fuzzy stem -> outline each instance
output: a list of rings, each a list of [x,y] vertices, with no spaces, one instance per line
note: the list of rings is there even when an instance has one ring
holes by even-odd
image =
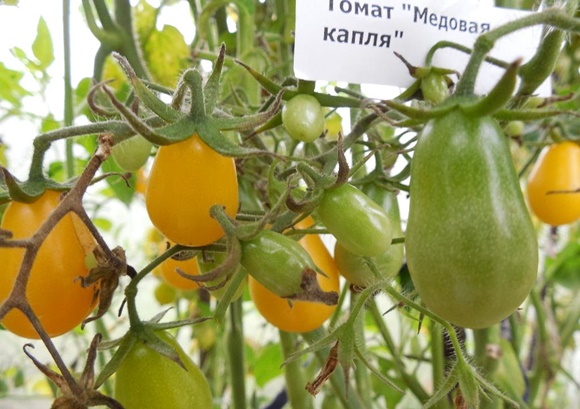
[[[306,391],[305,386],[307,382],[300,360],[294,360],[284,365],[284,373],[289,402],[292,408],[296,408],[313,409],[313,397]],[[284,358],[287,359],[291,354],[295,352],[297,337],[293,334],[280,330],[279,332],[280,340]]]
[[[499,363],[499,355],[495,355],[494,352],[499,350],[500,333],[500,325],[496,324],[488,328],[473,330],[475,347],[475,360],[486,376],[486,377],[491,378],[492,374],[497,370]],[[489,399],[484,399],[480,401],[480,409],[499,409],[501,400],[494,396],[490,396]]]
[[[491,375],[497,368],[499,362],[497,357],[493,355],[493,348],[498,347],[500,338],[500,328],[499,323],[490,327],[482,329],[473,330],[475,345],[475,359],[479,366],[484,370],[486,374]]]

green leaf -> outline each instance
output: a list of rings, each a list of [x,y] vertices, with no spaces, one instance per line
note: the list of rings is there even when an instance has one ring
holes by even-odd
[[[181,73],[188,65],[188,60],[190,55],[190,51],[188,46],[179,30],[173,26],[165,25],[162,31],[153,30],[144,48],[145,58],[148,64],[149,69],[155,80],[163,86],[174,87]]]
[[[54,60],[54,56],[52,40],[46,21],[41,17],[39,20],[37,28],[37,35],[32,45],[32,50],[39,63],[39,69],[44,71],[51,65]]]
[[[113,225],[112,221],[102,218],[97,218],[92,221],[99,230],[108,232],[112,230]]]
[[[76,137],[74,140],[75,143],[81,146],[90,154],[94,153],[98,145],[97,141],[97,137],[94,135],[88,135],[84,136]]]
[[[61,127],[62,126],[60,122],[61,121],[59,121],[55,119],[53,114],[50,114],[42,120],[41,127],[41,133],[46,133],[57,129]]]
[[[118,167],[112,158],[108,158],[102,165],[103,172],[115,172],[119,174],[119,176],[114,175],[106,178],[107,183],[114,193],[114,196],[126,205],[129,206],[133,198],[135,190],[136,180],[135,174],[132,174],[129,180],[129,187],[126,181],[120,175],[125,173],[122,169]]]
[[[10,69],[5,66],[4,63],[0,62],[0,99],[8,102],[17,107],[21,106],[21,100],[24,96],[33,95],[19,84],[24,74],[22,72]]]
[[[146,0],[140,0],[136,7],[133,8],[134,13],[135,27],[137,37],[141,45],[145,45],[147,42],[151,34],[155,28],[158,10],[158,9],[152,6]]]
[[[569,242],[558,254],[555,258],[547,257],[546,260],[546,277],[550,280],[565,287],[577,291],[580,287],[580,277],[578,273],[580,266],[580,243],[576,242]]]
[[[47,173],[49,178],[58,181],[62,182],[63,181],[65,177],[64,167],[63,162],[59,161],[57,162],[53,162],[49,164]]]
[[[0,166],[2,166],[7,167],[7,163],[6,152],[7,148],[5,144],[3,144],[0,140]]]
[[[281,367],[283,360],[281,349],[279,345],[275,343],[270,343],[260,350],[258,355],[255,360],[253,366],[253,372],[258,386],[263,387],[271,380],[283,374],[283,370]]]
[[[373,389],[376,393],[383,396],[387,404],[386,407],[391,408],[395,408],[403,398],[406,395],[392,388],[385,387],[385,384],[376,377],[371,377]],[[378,356],[378,365],[381,372],[387,376],[400,388],[404,390],[405,386],[404,381],[399,378],[394,378],[390,376],[390,373],[395,373],[396,369],[394,364],[391,360]]]

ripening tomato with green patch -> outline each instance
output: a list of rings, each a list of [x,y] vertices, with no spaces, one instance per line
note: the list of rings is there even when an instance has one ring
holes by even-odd
[[[54,337],[64,334],[80,324],[90,313],[96,305],[99,286],[95,285],[88,288],[82,288],[77,278],[88,274],[88,269],[84,261],[94,246],[94,241],[87,228],[74,213],[69,213],[62,218],[48,235],[41,246],[32,266],[26,292],[27,300],[49,336]],[[1,228],[12,232],[14,239],[25,239],[33,236],[58,205],[62,192],[47,190],[33,203],[11,202],[7,207],[2,219]],[[0,303],[7,299],[14,285],[24,257],[24,250],[20,248],[0,248]],[[18,310],[13,310],[7,314],[2,323],[7,329],[17,335],[27,338],[39,338],[38,334],[24,315]]]
[[[299,94],[287,101],[282,110],[282,122],[284,127],[290,136],[297,140],[307,142],[312,142],[322,135],[324,130],[325,122],[324,112],[321,105],[315,97],[307,94]]]
[[[446,114],[428,121],[419,136],[411,164],[410,205],[405,242],[407,259],[410,275],[419,295],[428,308],[453,324],[469,328],[484,328],[499,322],[515,311],[527,297],[535,282],[538,266],[538,252],[537,239],[511,158],[507,139],[493,118],[486,116],[470,116],[457,107]]]
[[[383,208],[357,188],[349,184],[344,184],[338,187],[330,188],[324,193],[323,198],[317,209],[318,214],[322,222],[330,232],[344,248],[355,254],[362,256],[374,257],[385,253],[391,245],[392,233],[389,217]]]
[[[234,159],[220,155],[201,140],[195,133],[192,137],[180,142],[160,147],[155,157],[151,170],[145,198],[148,214],[154,226],[171,241],[185,246],[202,246],[210,244],[222,237],[224,233],[218,222],[210,216],[210,208],[214,205],[222,205],[230,217],[235,217],[238,207],[238,184]]]
[[[327,305],[320,303],[305,301],[293,301],[291,306],[288,300],[277,295],[270,291],[250,275],[248,280],[250,295],[257,309],[266,320],[276,327],[284,331],[299,333],[311,331],[321,326],[332,315],[337,305]],[[338,270],[332,257],[319,236],[315,234],[306,234],[297,242],[309,255],[314,263],[326,276],[318,273],[316,277],[322,290],[328,292],[339,292],[339,279]],[[299,229],[309,229],[314,225],[314,220],[309,216],[294,226]],[[278,269],[273,267],[270,273],[275,279]]]
[[[115,375],[115,387],[114,398],[122,404],[125,409],[140,409],[144,408],[153,409],[212,409],[212,396],[209,384],[203,373],[185,352],[173,337],[165,332],[159,331],[155,334],[163,341],[170,345],[179,355],[184,367],[149,347],[142,340],[137,340],[121,363]]]
[[[576,143],[568,141],[553,144],[543,149],[528,178],[527,189],[528,202],[532,212],[543,222],[553,226],[571,223],[580,219],[580,146]]]

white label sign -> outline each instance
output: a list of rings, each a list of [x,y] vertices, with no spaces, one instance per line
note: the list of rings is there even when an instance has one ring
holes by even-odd
[[[451,41],[471,48],[479,35],[502,24],[524,16],[531,12],[492,7],[489,1],[462,0],[296,0],[295,60],[294,65],[295,75],[299,78],[311,80],[343,81],[362,84],[375,84],[408,87],[414,80],[409,74],[404,64],[393,53],[398,52],[413,65],[420,66],[425,64],[425,58],[430,48],[439,41]],[[540,25],[505,36],[497,43],[489,55],[509,63],[521,58],[526,61],[533,56],[543,31]],[[462,72],[468,60],[469,55],[453,49],[445,48],[436,52],[432,65],[456,70]],[[503,70],[486,62],[479,73],[476,84],[476,92],[481,94],[489,91],[502,75]],[[545,96],[552,94],[548,79],[537,92]]]

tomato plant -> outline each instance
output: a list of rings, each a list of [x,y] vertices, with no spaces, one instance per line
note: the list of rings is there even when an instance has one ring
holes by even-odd
[[[317,210],[322,222],[342,246],[353,253],[363,256],[377,256],[387,251],[391,245],[392,235],[392,230],[388,216],[382,208],[360,190],[349,184],[345,184],[326,191]]]
[[[290,136],[297,140],[307,142],[312,142],[323,134],[325,122],[324,117],[324,113],[320,104],[315,97],[305,94],[299,94],[294,97],[285,104],[282,111],[282,120],[284,127]]]
[[[230,216],[234,216],[238,207],[238,187],[234,160],[223,156],[214,151],[197,136],[197,134],[181,142],[160,147],[153,163],[146,192],[146,207],[152,222],[167,238],[176,243],[189,246],[203,246],[214,242],[223,236],[223,231],[218,222],[211,217],[209,212],[212,205],[223,205]]]
[[[435,312],[457,325],[470,328],[482,328],[495,324],[509,315],[524,301],[533,286],[538,268],[538,253],[536,236],[526,208],[504,135],[494,120],[488,117],[470,117],[458,110],[454,110],[427,123],[419,138],[411,167],[411,199],[405,244],[409,269],[413,281],[423,301]]]
[[[60,391],[46,392],[54,407],[196,407],[211,408],[286,407],[309,409],[420,408],[573,407],[579,398],[574,384],[580,299],[575,296],[580,249],[578,183],[577,152],[580,70],[578,0],[548,2],[542,11],[518,14],[481,5],[474,6],[476,18],[456,17],[477,39],[464,44],[462,36],[453,36],[453,19],[421,9],[421,17],[437,18],[441,24],[420,27],[449,37],[435,43],[434,37],[422,36],[415,51],[430,48],[422,55],[408,52],[409,35],[389,38],[365,24],[385,18],[389,8],[352,1],[309,2],[261,0],[165,2],[82,1],[86,32],[98,40],[66,49],[83,34],[82,26],[67,37],[68,11],[57,22],[39,19],[31,48],[11,41],[30,36],[12,35],[19,25],[5,23],[20,12],[30,21],[34,7],[0,15],[0,34],[11,51],[0,64],[0,214],[7,208],[0,232],[0,321],[0,346],[11,352],[20,335],[41,337],[52,360],[36,359],[29,345],[24,347],[23,364],[11,354],[9,367],[0,369],[0,406],[29,405],[23,400],[37,382],[25,367],[34,364]],[[392,96],[366,84],[342,83],[338,77],[313,80],[292,71],[305,37],[303,14],[320,7],[350,24],[324,28],[306,40],[320,54],[342,50],[347,60],[353,51],[381,52],[386,64],[362,60],[351,66],[354,78],[370,78],[356,69],[389,69],[390,49],[399,53],[409,72],[409,86]],[[63,66],[80,73],[73,50],[89,48],[96,43],[92,71],[76,85],[64,74],[64,114],[50,112],[55,55],[72,56]],[[539,43],[511,54],[506,36],[532,26],[540,28]],[[551,226],[532,225],[519,182],[532,165],[527,195],[530,209]],[[62,26],[65,52],[55,53],[50,31]],[[199,283],[180,277],[177,268],[197,277],[212,271],[211,280]],[[28,173],[22,173],[21,143],[30,148]],[[98,309],[85,323],[86,331],[72,330],[92,309],[98,295]],[[504,72],[496,87],[488,87],[489,69]],[[459,65],[449,56],[460,51],[468,61]],[[41,222],[50,235],[32,235]],[[344,62],[329,59],[320,72]],[[337,268],[349,282],[340,290]],[[166,334],[176,332],[184,349]],[[550,220],[541,216],[537,206],[550,212]],[[136,173],[128,181],[119,168]],[[531,9],[532,1],[510,2]],[[198,369],[184,353],[200,359]],[[147,213],[156,229],[148,233]],[[538,156],[547,139],[555,142]],[[56,343],[48,338],[69,331]],[[29,323],[42,321],[35,334]],[[33,126],[39,135],[22,135]],[[2,11],[16,0],[0,2]],[[326,240],[336,244],[333,257]],[[563,154],[549,161],[553,150]]]
[[[305,301],[294,301],[290,304],[288,300],[276,295],[250,276],[248,281],[250,294],[255,306],[263,317],[274,326],[284,331],[301,333],[311,331],[319,327],[329,318],[337,306]],[[297,242],[308,252],[314,263],[326,276],[318,273],[316,278],[323,291],[339,292],[339,285],[338,270],[332,257],[319,236],[312,234],[307,234]],[[295,225],[296,228],[303,229],[311,228],[315,221],[309,216]]]
[[[47,333],[52,337],[64,334],[78,325],[85,319],[95,306],[98,289],[94,286],[87,288],[82,288],[76,277],[88,275],[88,270],[85,265],[86,249],[94,244],[90,241],[86,243],[88,233],[80,230],[87,230],[75,214],[66,214],[50,233],[40,248],[32,267],[26,293],[31,306]],[[23,239],[33,235],[58,205],[62,192],[47,190],[37,201],[30,203],[10,202],[2,218],[1,228],[12,232],[14,238]],[[0,248],[0,260],[2,260],[2,274],[0,274],[0,302],[6,299],[12,290],[24,256],[24,249]],[[39,336],[26,317],[19,310],[13,310],[2,320],[2,324],[13,333],[28,338],[38,338]]]
[[[150,348],[140,340],[136,341],[116,372],[115,383],[115,398],[127,409],[147,408],[156,409],[167,408],[182,409],[212,409],[212,394],[207,380],[199,368],[184,351],[172,336],[164,332],[155,332],[158,337],[173,348],[178,354],[183,366],[162,355]],[[172,393],[167,393],[168,389]]]
[[[553,226],[571,223],[580,218],[580,176],[580,146],[570,140],[553,144],[543,149],[528,178],[527,189],[527,196],[529,205],[533,213],[542,221]]]

